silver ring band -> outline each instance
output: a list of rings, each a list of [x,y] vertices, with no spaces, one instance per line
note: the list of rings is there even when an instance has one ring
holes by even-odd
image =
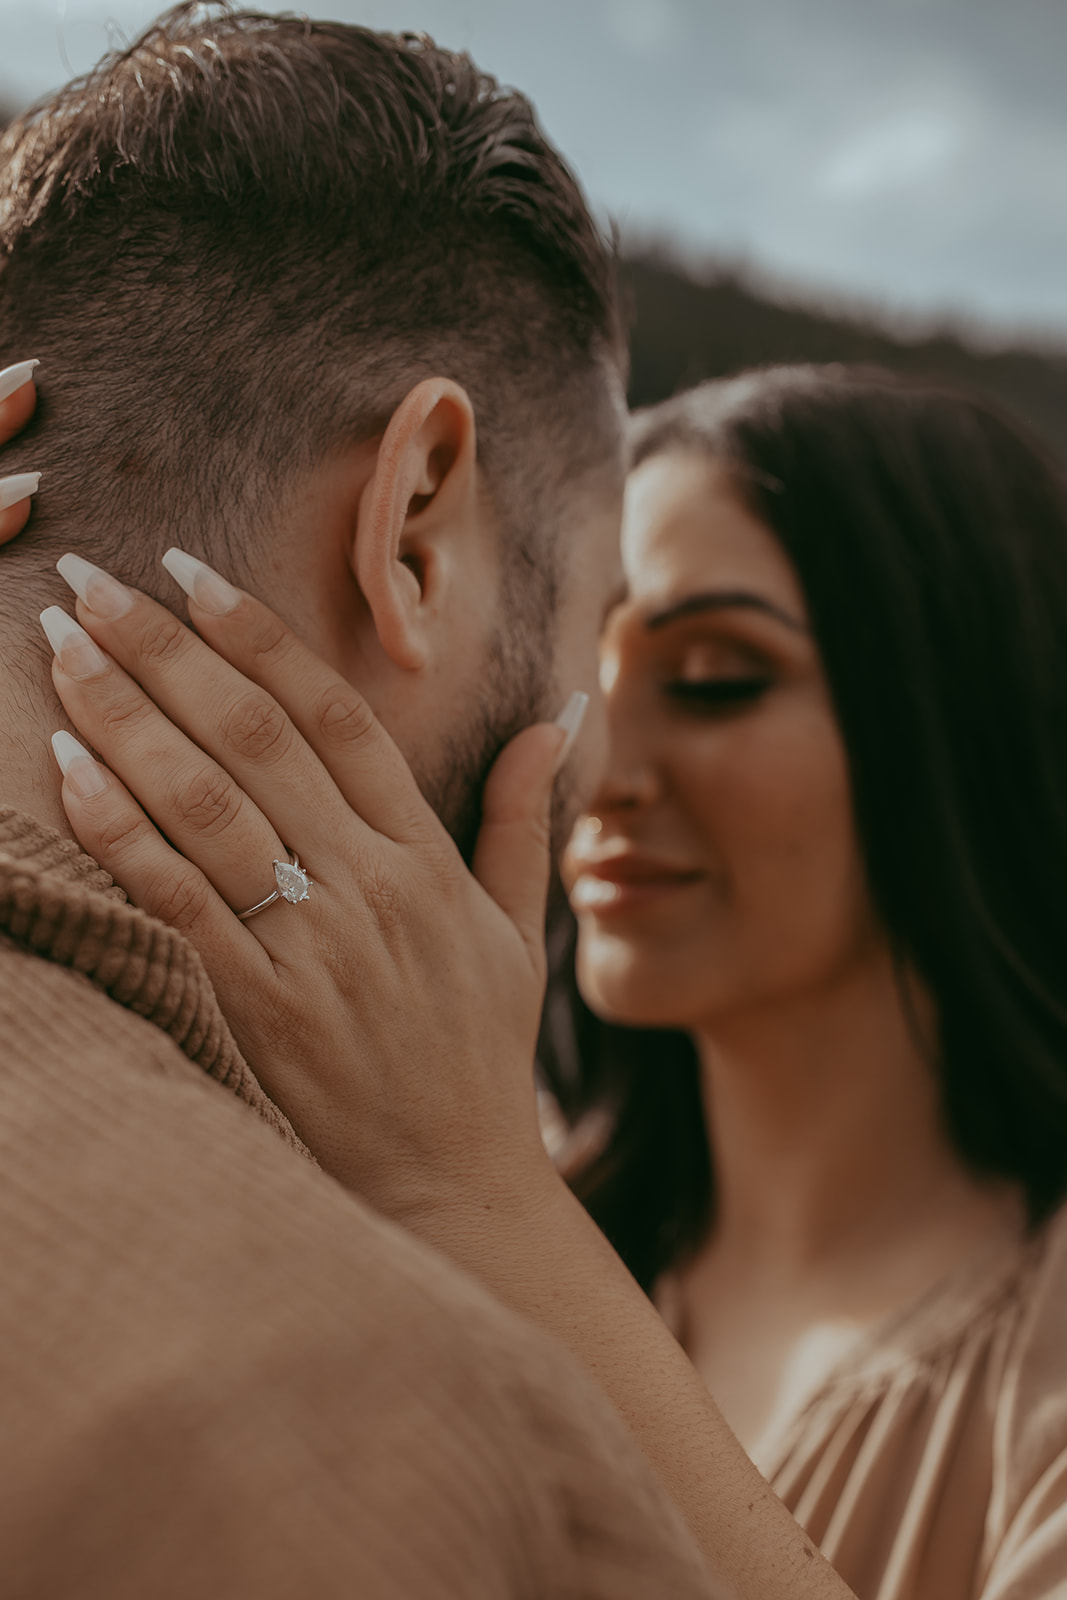
[[[244,911],[234,914],[242,921],[246,921],[280,899],[292,904],[308,899],[313,881],[301,866],[295,853],[290,852],[288,861],[274,861],[273,866],[277,886],[274,891],[261,901]]]

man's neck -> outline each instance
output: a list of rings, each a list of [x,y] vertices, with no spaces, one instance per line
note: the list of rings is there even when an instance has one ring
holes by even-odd
[[[10,671],[10,662],[0,657],[0,687],[4,707],[0,728],[0,805],[11,806],[68,837],[74,836],[61,804],[59,774],[50,747],[50,733],[69,724],[50,685],[41,684],[37,690],[29,682],[24,662],[16,672]]]

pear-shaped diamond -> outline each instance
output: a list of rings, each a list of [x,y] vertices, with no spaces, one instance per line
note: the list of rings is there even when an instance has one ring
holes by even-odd
[[[297,862],[290,863],[276,860],[273,864],[275,877],[280,895],[289,903],[294,904],[309,899],[309,891],[312,881]]]

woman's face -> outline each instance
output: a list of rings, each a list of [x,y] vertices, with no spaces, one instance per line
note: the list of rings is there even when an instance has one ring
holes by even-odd
[[[612,746],[608,767],[590,816],[579,822],[564,859],[564,875],[580,925],[579,976],[584,996],[604,1015],[633,1023],[709,1030],[726,1017],[794,1002],[837,983],[878,941],[853,825],[845,756],[795,573],[771,532],[741,503],[724,468],[696,454],[672,453],[647,459],[629,479],[623,522],[623,558],[630,594],[608,619],[601,664]]]

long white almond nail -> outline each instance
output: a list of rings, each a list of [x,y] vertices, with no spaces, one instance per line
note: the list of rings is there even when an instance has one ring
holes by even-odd
[[[110,575],[83,558],[68,552],[56,562],[57,570],[77,596],[98,616],[107,620],[114,620],[124,615],[133,607],[135,595]]]
[[[83,799],[90,799],[102,793],[109,786],[106,772],[73,736],[65,731],[57,731],[52,735],[51,742],[54,755],[63,777],[77,796]]]
[[[7,509],[32,496],[37,492],[41,474],[36,472],[29,472],[0,479],[0,511]]]
[[[108,660],[93,640],[78,623],[58,606],[48,608],[40,614],[40,621],[61,668],[67,676],[80,681],[98,676],[107,670]]]
[[[30,381],[34,371],[41,363],[35,359],[10,366],[0,372],[0,403]]]
[[[242,598],[241,592],[205,563],[178,548],[171,548],[161,558],[164,567],[191,599],[203,610],[213,615],[223,616],[234,610]]]
[[[565,763],[573,748],[584,720],[589,703],[589,694],[576,690],[569,698],[556,721],[556,726],[564,730],[566,737],[557,755],[554,771],[558,772]]]

